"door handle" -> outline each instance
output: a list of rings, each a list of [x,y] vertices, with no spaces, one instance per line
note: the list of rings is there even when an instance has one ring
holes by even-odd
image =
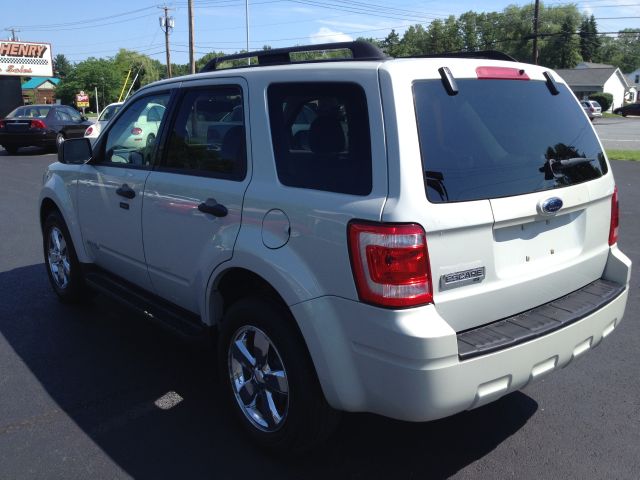
[[[224,205],[220,204],[213,198],[208,198],[206,201],[198,205],[198,210],[204,213],[208,213],[217,217],[225,217],[228,213],[228,209]]]
[[[135,191],[125,183],[120,187],[116,190],[116,193],[121,196],[129,199],[133,199],[135,196]]]

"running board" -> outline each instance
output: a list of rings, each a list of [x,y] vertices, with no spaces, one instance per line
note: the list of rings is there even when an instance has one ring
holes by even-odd
[[[129,308],[138,312],[149,319],[184,337],[201,337],[209,328],[202,323],[199,316],[169,302],[101,269],[92,266],[85,268],[85,280],[89,287],[108,296]]]

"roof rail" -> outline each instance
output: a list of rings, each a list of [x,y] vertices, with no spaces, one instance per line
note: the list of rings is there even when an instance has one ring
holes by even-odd
[[[437,54],[431,54],[413,56],[409,58],[474,58],[481,59],[500,60],[517,62],[517,60],[505,53],[494,50],[486,50],[482,51],[470,51],[448,52]]]
[[[218,57],[211,60],[200,70],[201,73],[218,70],[220,64],[227,61],[248,58],[257,57],[258,64],[249,66],[263,66],[278,65],[296,63],[308,63],[330,61],[346,61],[355,60],[359,61],[372,60],[385,60],[390,58],[375,46],[368,42],[362,41],[355,41],[351,42],[341,42],[311,45],[255,51],[236,54]],[[322,60],[298,61],[291,60],[290,53],[301,52],[326,51],[327,50],[350,50],[353,57]],[[243,68],[250,65],[236,67],[230,68]]]

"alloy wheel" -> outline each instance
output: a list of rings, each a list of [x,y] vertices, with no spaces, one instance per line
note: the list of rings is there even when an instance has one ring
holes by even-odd
[[[268,336],[261,330],[253,326],[246,325],[240,328],[232,337],[228,353],[228,368],[232,387],[235,398],[241,410],[252,425],[264,432],[273,432],[279,430],[285,422],[289,406],[289,387],[286,370],[280,354]]]
[[[70,263],[69,254],[64,236],[59,228],[54,226],[50,230],[47,247],[48,253],[48,264],[51,275],[57,287],[63,290],[68,286],[70,277]]]

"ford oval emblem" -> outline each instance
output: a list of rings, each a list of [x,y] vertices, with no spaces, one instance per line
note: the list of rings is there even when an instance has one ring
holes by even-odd
[[[552,197],[545,200],[540,201],[538,205],[538,210],[540,214],[545,215],[552,215],[559,211],[563,207],[563,202],[561,198],[556,197]]]

